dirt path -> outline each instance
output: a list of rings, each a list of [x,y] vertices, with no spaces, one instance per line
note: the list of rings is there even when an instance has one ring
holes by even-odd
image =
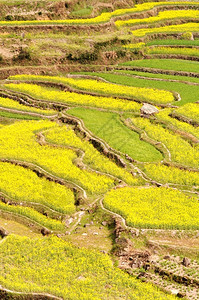
[[[14,291],[3,287],[3,286],[0,285],[0,297],[1,295],[1,292],[4,292],[4,295],[2,295],[4,297],[5,295],[6,298],[9,294],[13,294],[13,297],[16,293],[16,295],[20,295],[23,296],[23,299],[31,299],[28,297],[30,297],[36,300],[45,300],[46,298],[50,300],[53,299],[62,300],[64,299],[47,293],[38,293],[30,292],[30,293]]]

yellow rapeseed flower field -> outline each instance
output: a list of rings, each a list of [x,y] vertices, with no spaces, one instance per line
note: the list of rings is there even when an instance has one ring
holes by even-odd
[[[45,138],[46,136],[47,141],[61,145],[71,146],[80,149],[84,151],[84,155],[83,162],[95,170],[110,174],[119,178],[131,185],[139,185],[139,180],[131,175],[131,174],[124,169],[119,167],[113,162],[109,159],[102,155],[94,148],[92,144],[85,140],[81,140],[68,125],[60,128],[53,128],[45,133]]]
[[[185,140],[181,137],[179,135],[175,134],[167,129],[163,128],[161,125],[153,124],[148,120],[147,119],[137,118],[133,118],[132,121],[136,126],[146,131],[147,134],[153,139],[163,143],[168,149],[171,155],[172,162],[173,161],[179,163],[186,166],[198,168],[199,164],[199,153],[197,149],[191,146],[189,142]]]
[[[62,185],[49,181],[44,178],[40,178],[32,171],[19,166],[13,165],[9,163],[0,162],[0,192],[2,192],[13,199],[17,202],[38,203],[42,204],[59,212],[67,214],[73,213],[75,211],[74,198],[73,192]]]
[[[24,83],[16,84],[11,83],[9,84],[5,84],[4,86],[9,89],[14,91],[19,92],[25,93],[37,99],[41,99],[50,102],[55,102],[62,103],[66,105],[74,105],[94,107],[103,108],[110,110],[138,111],[141,106],[137,103],[133,101],[129,101],[124,99],[116,99],[109,97],[100,97],[89,95],[80,94],[72,92],[67,92],[50,89],[33,84],[28,84]]]
[[[27,112],[31,112],[40,114],[45,115],[51,115],[56,114],[56,111],[50,110],[44,110],[37,108],[32,107],[30,106],[26,106],[12,99],[5,97],[7,98],[0,97],[0,107],[12,109]]]
[[[181,24],[177,25],[171,25],[159,27],[149,28],[145,28],[139,29],[132,31],[133,35],[137,37],[142,37],[148,34],[163,33],[167,33],[167,34],[171,33],[175,33],[192,32],[198,32],[199,30],[199,24],[190,22],[190,23]]]
[[[116,21],[115,23],[117,27],[126,26],[131,26],[141,24],[147,24],[159,22],[169,20],[181,19],[196,19],[199,17],[199,13],[197,10],[193,10],[189,9],[191,10],[170,10],[161,12],[156,16],[147,18],[139,19],[131,19],[123,21],[121,20]]]
[[[154,2],[139,4],[132,8],[120,9],[118,9],[112,12],[105,12],[98,16],[93,18],[83,19],[76,19],[54,20],[41,20],[19,21],[0,21],[0,26],[13,26],[34,25],[44,25],[48,24],[53,25],[87,25],[103,23],[108,22],[114,17],[146,11],[160,6],[166,6],[166,7],[175,5],[177,6],[181,5],[181,6],[185,5],[186,6],[198,6],[198,2],[194,1],[188,2],[184,1],[163,1],[161,2]]]
[[[14,235],[10,235],[1,243],[0,252],[1,259],[0,270],[0,283],[3,287],[17,291],[26,292],[48,293],[66,300],[70,299],[75,300],[79,299],[84,300],[97,300],[101,299],[108,300],[113,299],[146,300],[150,299],[169,300],[175,299],[173,295],[168,295],[161,291],[156,287],[150,284],[141,282],[118,268],[114,266],[109,256],[94,250],[84,248],[76,247],[60,238],[55,237],[31,239],[27,237],[22,237]]]
[[[80,89],[97,92],[107,95],[109,94],[112,95],[112,94],[120,96],[132,97],[132,101],[134,99],[143,101],[147,101],[157,103],[167,103],[175,101],[173,94],[168,91],[152,88],[130,87],[132,86],[119,85],[111,83],[89,79],[78,79],[70,78],[56,77],[46,76],[24,75],[15,75],[17,76],[10,77],[10,79],[23,80],[39,80],[50,81],[60,83],[68,84],[77,88]],[[118,107],[121,99],[112,100],[116,103],[112,103],[113,107],[118,103]],[[9,88],[14,89],[14,85],[12,84],[6,85],[4,86]],[[23,88],[23,82],[15,89]],[[24,83],[24,90],[26,86]],[[100,99],[96,97],[96,100]]]
[[[36,132],[60,126],[50,121],[21,121],[1,128],[0,133],[0,144],[3,145],[0,150],[0,157],[19,160],[32,163],[41,167],[47,171],[66,180],[73,181],[85,189],[90,193],[102,193],[108,190],[115,183],[112,179],[104,175],[101,175],[91,171],[82,170],[76,166],[73,162],[77,157],[77,154],[72,150],[60,147],[57,148],[46,145],[41,146],[36,139]]]
[[[177,190],[163,187],[140,188],[131,188],[127,187],[111,191],[105,195],[104,202],[105,207],[123,216],[126,220],[127,224],[134,227],[149,228],[160,228],[167,229],[165,228],[186,229],[199,229],[199,218],[198,220],[199,210],[198,199],[193,197],[189,197]]]

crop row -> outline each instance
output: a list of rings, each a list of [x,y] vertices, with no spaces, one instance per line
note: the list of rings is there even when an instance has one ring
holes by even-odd
[[[131,49],[139,49],[145,46],[145,43],[141,42],[139,43],[132,43],[124,45],[123,46],[124,48]]]
[[[112,190],[105,195],[104,202],[105,207],[123,216],[126,220],[127,224],[134,227],[149,228],[160,228],[193,229],[199,229],[199,221],[198,216],[199,212],[198,199],[194,197],[189,197],[177,190],[161,187],[157,188],[130,188],[128,187],[115,190]]]
[[[41,116],[37,116],[30,114],[24,113],[26,112],[21,113],[15,112],[5,111],[5,109],[0,108],[0,116],[4,118],[14,119],[23,120],[37,120],[41,119]]]
[[[181,121],[175,118],[170,116],[170,114],[173,115],[173,114],[184,118],[184,116],[190,118],[195,121],[199,122],[199,105],[195,103],[188,103],[176,110],[168,109],[163,110],[159,112],[160,113],[156,115],[158,119],[159,120],[163,121],[170,125],[171,124],[175,128],[185,132],[185,133],[189,133],[199,139],[199,129],[187,123]]]
[[[196,260],[191,260],[191,262],[189,266],[185,266],[176,261],[174,257],[170,260],[163,258],[158,262],[158,264],[163,270],[168,271],[172,269],[173,269],[173,272],[172,272],[174,276],[184,276],[184,278],[190,279],[190,281],[194,282],[197,284],[199,281],[199,268],[198,261]]]
[[[142,168],[145,174],[146,174],[152,179],[160,183],[167,184],[167,183],[171,183],[181,185],[194,186],[198,186],[199,184],[199,176],[198,172],[191,172],[186,170],[182,170],[178,168],[170,166],[163,165],[159,163],[160,164],[145,164]]]
[[[41,99],[50,102],[55,102],[61,103],[67,105],[73,105],[86,106],[102,108],[115,110],[134,111],[138,111],[141,106],[137,103],[133,101],[130,101],[122,99],[116,99],[109,97],[101,97],[89,95],[85,95],[72,92],[66,92],[39,86],[40,85],[22,83],[18,84],[11,83],[3,85],[7,88],[14,91],[19,92],[25,93],[37,99]]]
[[[147,88],[130,87],[122,85],[118,85],[101,81],[94,80],[90,79],[78,79],[70,78],[56,77],[48,76],[26,75],[15,75],[17,76],[10,77],[10,79],[23,80],[40,80],[59,83],[67,84],[79,89],[96,92],[103,94],[107,94],[114,95],[130,97],[137,100],[146,101],[157,103],[167,103],[175,101],[173,94],[171,92],[162,90]]]
[[[69,110],[68,113],[73,115],[81,119],[84,123],[87,129],[88,129],[96,136],[100,138],[106,142],[110,146],[114,149],[123,153],[127,154],[134,159],[144,162],[149,161],[161,161],[162,157],[161,153],[157,149],[151,145],[141,140],[138,133],[133,131],[127,127],[122,123],[118,114],[109,112],[102,112],[98,110],[94,110],[77,107]]]
[[[92,76],[98,76],[104,79],[117,84],[122,84],[128,86],[145,87],[157,89],[163,89],[169,91],[177,92],[180,96],[182,100],[173,102],[172,104],[180,106],[186,103],[190,102],[194,102],[198,101],[199,85],[190,85],[183,82],[163,80],[154,80],[150,78],[146,78],[149,73],[145,72],[141,75],[143,78],[138,77],[133,74],[131,76],[131,72],[125,75],[126,74],[119,73],[115,74],[106,72],[108,73],[93,73]],[[186,69],[189,65],[189,71],[199,70],[199,62],[184,60],[185,61],[179,60],[174,60],[168,59],[168,63],[166,59],[144,59],[142,60],[134,60],[126,63],[128,70],[134,69],[142,69],[142,65],[147,65],[147,66],[151,64],[155,70],[151,69],[144,69],[145,71],[150,71],[158,74],[159,70],[155,69],[155,65],[160,68],[162,62],[163,68],[168,66],[169,73],[175,74],[177,72],[173,71],[172,67],[177,69],[182,68]],[[186,76],[188,81],[190,79]],[[91,73],[85,73],[90,75]],[[190,73],[185,73],[188,75]],[[176,79],[178,80],[178,76]]]
[[[2,21],[0,22],[0,26],[6,26],[4,25],[13,26],[19,25],[17,26],[26,25],[49,25],[47,24],[54,25],[87,25],[103,23],[108,22],[114,17],[123,16],[123,15],[137,13],[142,12],[153,9],[153,8],[162,6],[168,8],[166,7],[173,6],[190,6],[190,7],[194,6],[198,7],[198,2],[191,2],[171,1],[167,2],[166,1],[162,2],[156,2],[146,3],[135,5],[135,7],[127,9],[119,9],[112,12],[107,12],[100,15],[94,18],[82,19],[77,19],[55,20],[44,20],[22,21]]]
[[[0,142],[2,146],[0,150],[0,158],[15,159],[27,162],[32,163],[41,167],[52,174],[67,180],[73,181],[89,191],[89,193],[101,193],[112,187],[114,183],[112,179],[106,176],[90,171],[82,170],[76,166],[73,162],[77,157],[77,154],[72,150],[61,147],[55,147],[47,145],[41,146],[37,141],[35,136],[36,132],[60,126],[58,124],[48,121],[31,121],[29,122],[24,121],[20,122],[17,122],[8,126],[4,126],[0,131]]]
[[[26,106],[15,101],[9,98],[6,98],[0,97],[0,107],[12,109],[27,112],[32,112],[44,115],[51,115],[56,114],[56,112],[52,110],[44,110],[36,108],[30,107],[31,106]]]
[[[31,220],[37,223],[38,225],[43,226],[49,229],[57,231],[63,231],[65,230],[65,226],[64,225],[61,221],[49,218],[46,216],[40,213],[32,208],[19,205],[12,205],[6,204],[0,201],[0,211],[8,212],[9,213],[23,217],[28,218],[30,221],[31,223]]]
[[[152,299],[167,300],[176,298],[171,295],[167,295],[150,284],[142,283],[113,265],[109,256],[102,253],[84,248],[76,247],[63,240],[56,237],[32,239],[25,237],[10,235],[1,243],[0,254],[1,258],[0,271],[0,283],[3,287],[17,291],[24,292],[29,292],[46,293],[66,299],[76,300],[80,299],[84,300],[115,299],[119,298],[124,299],[138,299],[143,300]]]
[[[16,166],[9,163],[0,162],[0,191],[4,193],[13,199],[17,202],[30,202],[43,204],[59,212],[66,214],[70,214],[75,211],[74,196],[71,190],[62,185],[49,181],[44,178],[40,178],[32,171],[19,166]]]
[[[169,10],[167,11],[159,12],[158,16],[151,17],[142,19],[138,19],[120,20],[116,21],[115,23],[117,27],[125,26],[129,26],[141,24],[147,24],[155,23],[163,21],[179,19],[184,19],[182,20],[191,19],[198,19],[199,15],[199,12],[196,10]]]
[[[153,45],[155,46],[145,47],[144,49],[144,53],[147,54],[155,54],[172,55],[176,55],[191,56],[195,57],[194,56],[198,57],[199,55],[199,53],[198,48],[183,47],[183,48],[177,46],[173,47],[163,46],[157,46]],[[124,48],[131,49],[136,50],[134,49],[139,49],[143,48],[146,44],[142,42],[138,43],[123,45]]]
[[[199,122],[199,104],[197,103],[191,103],[187,104],[181,107],[177,110],[175,112],[179,115],[181,115],[193,120],[197,122]]]
[[[199,163],[199,153],[196,148],[192,147],[189,143],[183,139],[178,135],[171,132],[167,129],[163,128],[161,125],[157,124],[152,124],[148,119],[138,118],[133,118],[132,121],[136,126],[142,129],[147,133],[149,137],[153,138],[153,139],[163,143],[167,148],[170,152],[172,161],[173,161],[186,166],[194,167],[198,168],[199,166],[198,161]]]
[[[147,46],[159,45],[163,45],[163,46],[167,45],[180,46],[199,46],[199,40],[197,39],[193,40],[185,39],[183,37],[185,36],[182,36],[182,38],[183,39],[170,38],[172,39],[154,39],[146,43]]]
[[[172,54],[177,55],[194,56],[198,57],[199,55],[199,49],[197,48],[188,48],[170,47],[163,47],[155,46],[157,47],[152,46],[154,47],[147,47],[145,50],[146,54],[159,54],[168,55]]]
[[[58,128],[54,128],[49,131],[46,131],[45,135],[47,142],[54,143],[60,145],[67,146],[71,146],[84,151],[83,162],[92,168],[98,171],[106,173],[121,179],[131,185],[135,185],[138,184],[138,179],[134,177],[124,169],[119,167],[113,162],[104,156],[99,153],[89,142],[85,140],[81,140],[69,126],[66,126]]]
[[[134,36],[138,37],[142,37],[149,34],[164,33],[169,34],[174,33],[193,32],[198,32],[199,30],[199,24],[190,22],[191,23],[187,23],[178,25],[171,25],[159,27],[149,28],[145,28],[134,30],[132,32]]]
[[[133,66],[137,67],[146,68],[165,70],[169,70],[178,71],[199,73],[199,63],[194,61],[183,60],[177,59],[146,59],[142,60],[135,60],[123,63],[122,65],[127,66]]]
[[[127,75],[136,76],[141,78],[146,77],[144,78],[154,79],[152,78],[161,79],[157,81],[159,81],[166,80],[164,81],[169,82],[176,81],[177,84],[181,82],[182,83],[184,84],[189,83],[199,83],[199,78],[195,77],[191,77],[178,75],[171,75],[163,74],[157,73],[159,74],[154,73],[141,71],[127,70],[115,70],[115,73],[123,75]]]

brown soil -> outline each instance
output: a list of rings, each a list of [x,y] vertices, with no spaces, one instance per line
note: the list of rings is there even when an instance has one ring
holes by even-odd
[[[2,46],[0,46],[0,56],[2,56],[2,58],[6,60],[7,59],[12,59],[14,55],[13,55],[12,51],[8,48],[6,48]]]

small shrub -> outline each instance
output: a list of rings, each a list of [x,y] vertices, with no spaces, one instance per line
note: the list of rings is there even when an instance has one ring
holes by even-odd
[[[182,34],[182,39],[189,40],[193,40],[193,36],[192,32],[186,32]]]
[[[14,19],[12,15],[7,15],[5,18],[6,21],[13,21],[13,19]]]
[[[18,61],[19,59],[19,61],[24,60],[31,60],[31,55],[29,51],[30,50],[24,49],[21,47],[19,51],[19,54],[13,58],[14,61]]]
[[[86,52],[81,54],[77,57],[74,57],[71,53],[65,57],[68,58],[66,59],[73,61],[79,61],[81,63],[85,63],[89,61],[93,61],[97,60],[98,57],[96,53],[92,53]]]

